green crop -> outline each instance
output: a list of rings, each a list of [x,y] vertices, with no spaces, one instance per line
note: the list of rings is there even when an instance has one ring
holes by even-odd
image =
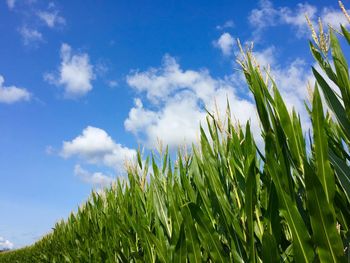
[[[257,147],[248,121],[244,126],[233,124],[229,107],[225,126],[209,113],[207,119],[207,133],[200,127],[200,145],[192,145],[191,154],[179,151],[176,162],[171,161],[167,150],[158,155],[152,155],[143,161],[139,152],[137,163],[128,167],[128,180],[117,180],[113,186],[98,193],[92,192],[90,199],[66,220],[56,224],[52,232],[30,247],[0,254],[0,262],[234,262],[349,262],[350,222],[350,85],[348,65],[334,31],[330,29],[328,43],[322,35],[316,43],[310,43],[311,51],[321,70],[312,69],[316,80],[311,103],[307,105],[312,125],[312,133],[308,134],[303,132],[298,112],[289,112],[272,78],[264,79],[250,52],[245,53],[241,65],[249,88],[253,95],[261,125],[261,133],[264,143],[264,150]],[[350,32],[341,26],[343,37],[350,45]],[[330,84],[340,89],[334,91]]]

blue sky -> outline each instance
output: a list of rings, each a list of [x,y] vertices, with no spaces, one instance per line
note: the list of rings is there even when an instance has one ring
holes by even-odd
[[[157,137],[174,149],[179,145],[197,142],[199,123],[205,119],[204,106],[211,110],[215,109],[214,97],[222,113],[228,96],[234,116],[243,123],[250,119],[258,141],[258,123],[253,103],[235,60],[238,53],[236,37],[243,43],[254,41],[254,53],[263,67],[269,64],[289,107],[299,110],[305,130],[310,126],[302,101],[307,97],[306,83],[313,80],[309,69],[313,63],[308,47],[309,32],[303,15],[307,12],[314,23],[320,16],[326,24],[336,26],[346,22],[335,1],[222,1],[81,1],[4,0],[0,4],[0,155],[0,247],[16,248],[32,243],[50,230],[58,220],[65,218],[87,198],[92,189],[107,185],[117,176],[124,176],[123,167],[125,159],[132,159],[139,144],[149,151],[157,147]],[[345,6],[350,6],[349,1],[344,1]]]

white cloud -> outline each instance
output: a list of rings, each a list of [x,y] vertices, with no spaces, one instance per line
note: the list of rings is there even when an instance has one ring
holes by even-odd
[[[23,41],[24,45],[37,44],[35,43],[41,42],[43,41],[43,37],[42,33],[35,29],[31,29],[26,26],[24,26],[19,29],[19,33],[21,34]]]
[[[299,3],[295,8],[283,7],[274,8],[272,1],[266,0],[261,0],[259,3],[259,8],[252,10],[248,18],[249,22],[254,28],[253,36],[255,39],[259,39],[263,30],[263,29],[279,25],[291,25],[297,28],[297,36],[300,37],[308,33],[308,28],[305,16],[306,13],[312,21],[316,18],[317,8],[307,3]]]
[[[73,54],[70,46],[65,43],[61,45],[61,49],[60,53],[62,61],[59,69],[59,73],[57,77],[55,74],[49,73],[44,75],[44,79],[48,81],[49,83],[61,86],[63,86],[65,91],[65,96],[71,98],[80,97],[88,93],[93,87],[91,82],[95,77],[93,67],[90,63],[88,54],[84,53],[78,54]]]
[[[233,28],[235,25],[233,20],[229,20],[227,21],[222,25],[220,25],[216,26],[217,31],[218,30],[222,30],[228,28]]]
[[[31,95],[26,89],[17,87],[15,86],[4,86],[4,78],[1,74],[0,77],[0,103],[12,104],[13,103],[21,101],[26,101],[30,100],[31,96]]]
[[[282,7],[279,12],[280,16],[281,23],[285,23],[285,24],[294,26],[297,30],[297,35],[298,37],[305,36],[309,36],[310,33],[305,16],[305,14],[307,14],[311,21],[315,21],[316,16],[317,12],[317,8],[316,7],[306,3],[302,4],[303,3],[299,3],[296,8],[297,9],[292,10],[292,9],[286,7]]]
[[[126,130],[130,131],[136,135],[146,127],[155,123],[158,117],[157,113],[146,109],[144,109],[141,99],[138,98],[134,100],[134,102],[135,106],[129,111],[129,114],[127,119],[125,120],[124,125],[126,129]]]
[[[214,42],[214,46],[218,48],[222,51],[223,55],[227,56],[231,55],[233,51],[234,41],[233,37],[228,33],[226,32],[222,34],[218,40]]]
[[[114,169],[118,172],[122,171],[124,167],[124,161],[132,159],[136,156],[136,151],[123,146],[113,141],[113,140],[107,133],[107,132],[99,128],[88,126],[83,130],[82,134],[78,136],[71,141],[65,141],[62,146],[61,155],[65,158],[76,156],[85,161],[89,163],[107,166]]]
[[[259,51],[254,51],[254,56],[259,63],[263,68],[268,66],[269,65],[271,66],[276,64],[276,58],[275,56],[276,52],[276,48],[273,46],[271,46],[267,48]]]
[[[125,129],[133,133],[146,147],[151,148],[156,147],[158,139],[162,140],[164,144],[173,148],[185,144],[197,143],[199,136],[199,123],[205,124],[206,111],[205,107],[212,113],[215,109],[215,100],[218,106],[222,119],[225,112],[227,98],[230,103],[231,111],[234,118],[244,125],[246,121],[251,120],[252,130],[259,146],[262,145],[259,123],[254,102],[246,95],[241,96],[237,94],[247,94],[246,83],[236,79],[238,74],[233,74],[222,79],[213,78],[207,70],[183,70],[174,58],[166,55],[160,68],[151,68],[142,72],[137,71],[130,73],[127,77],[127,83],[141,95],[145,93],[146,97],[142,100],[147,101],[146,107],[140,98],[135,99],[135,104],[124,123]],[[307,82],[313,83],[313,78],[309,67],[304,60],[298,58],[286,65],[281,65],[276,56],[278,52],[273,45],[263,50],[259,50],[253,53],[262,66],[271,65],[271,75],[275,80],[289,110],[295,109],[300,115],[302,126],[305,131],[311,127],[309,118],[303,102],[307,99]]]
[[[163,59],[163,63],[162,67],[158,69],[152,68],[144,72],[135,72],[127,76],[127,83],[139,92],[145,92],[148,99],[152,101],[153,103],[157,103],[166,100],[170,94],[180,88],[186,89],[200,78],[201,78],[201,75],[205,75],[205,72],[198,72],[190,70],[183,72],[179,67],[179,66],[174,58],[167,55],[165,55]]]
[[[200,121],[205,127],[205,120],[206,114],[205,107],[210,111],[214,112],[216,100],[221,115],[224,115],[226,108],[226,98],[230,103],[233,115],[244,124],[247,120],[251,119],[253,124],[253,129],[258,132],[258,123],[254,105],[247,99],[239,98],[236,94],[236,90],[230,78],[220,79],[216,79],[212,78],[207,70],[198,71],[190,70],[182,70],[176,60],[168,55],[166,55],[163,60],[162,67],[157,69],[153,68],[143,72],[134,72],[127,76],[127,80],[128,84],[140,93],[145,93],[150,104],[148,108],[144,107],[140,99],[135,99],[135,106],[130,110],[129,115],[124,124],[126,129],[134,134],[149,148],[155,147],[158,139],[162,140],[164,144],[168,145],[173,148],[185,144],[196,143],[199,136],[199,127]]]
[[[3,250],[8,250],[13,248],[14,246],[14,244],[8,240],[7,240],[0,236],[0,251]]]
[[[15,6],[15,2],[17,1],[13,0],[6,0],[7,5],[9,9],[13,9]]]
[[[259,3],[259,8],[253,9],[248,18],[250,23],[254,28],[253,37],[256,41],[260,38],[262,33],[265,28],[281,25],[289,25],[294,27],[297,31],[297,37],[309,36],[310,33],[305,16],[306,13],[314,25],[316,25],[319,16],[325,24],[329,24],[336,28],[339,28],[339,24],[344,24],[348,23],[341,11],[326,7],[319,11],[316,6],[311,5],[306,2],[297,4],[295,8],[285,7],[274,7],[272,1],[266,0],[261,0]]]
[[[37,14],[38,16],[48,27],[53,28],[56,26],[65,24],[65,19],[61,16],[58,13],[58,11],[54,11],[50,12],[46,11],[39,11]]]
[[[206,114],[204,110],[198,106],[197,96],[190,92],[181,92],[181,93],[167,101],[165,105],[157,110],[151,110],[145,109],[140,101],[136,100],[135,106],[130,110],[129,115],[124,124],[126,129],[134,134],[145,143],[147,147],[154,148],[157,144],[158,138],[167,145],[172,148],[186,144],[190,144],[197,141],[199,133],[199,128],[200,122],[204,123]]]
[[[251,25],[253,25],[256,30],[259,31],[264,28],[266,27],[273,26],[277,23],[278,12],[279,11],[274,8],[272,3],[268,0],[261,0],[259,3],[259,8],[255,9],[252,10],[248,18],[249,21]]]
[[[339,24],[346,25],[349,23],[343,13],[339,10],[335,10],[331,8],[324,8],[322,11],[322,16],[321,14],[322,20],[327,26],[328,24],[330,25],[334,28],[339,28]]]
[[[75,165],[74,170],[74,174],[86,183],[91,184],[100,188],[109,186],[114,180],[113,178],[104,174],[100,172],[96,172],[92,173],[84,169],[79,165]]]

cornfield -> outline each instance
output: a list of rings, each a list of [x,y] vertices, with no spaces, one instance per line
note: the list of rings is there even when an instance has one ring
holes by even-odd
[[[136,164],[127,167],[128,180],[117,180],[114,185],[98,193],[92,192],[90,199],[66,220],[56,224],[52,232],[33,245],[25,248],[0,254],[0,262],[230,262],[350,262],[350,154],[350,85],[348,65],[341,49],[337,35],[344,37],[344,43],[350,44],[350,32],[342,25],[340,33],[330,29],[327,39],[322,31],[310,44],[311,52],[321,70],[311,68],[316,79],[310,103],[305,103],[312,123],[312,132],[303,131],[298,113],[294,111],[289,112],[276,84],[270,76],[265,80],[249,49],[244,55],[241,64],[248,86],[253,95],[261,125],[261,133],[264,143],[264,149],[258,149],[248,121],[244,126],[232,122],[229,106],[227,110],[227,120],[225,125],[209,112],[206,129],[200,128],[200,144],[192,146],[190,154],[179,151],[176,162],[172,162],[167,149],[158,155],[151,155],[144,160],[139,152]]]

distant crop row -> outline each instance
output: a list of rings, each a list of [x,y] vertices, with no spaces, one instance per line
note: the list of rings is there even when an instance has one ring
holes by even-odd
[[[88,201],[65,221],[55,225],[54,231],[30,247],[0,255],[0,262],[219,262],[350,262],[350,220],[350,82],[348,65],[335,33],[331,28],[327,39],[321,28],[319,37],[314,33],[314,43],[310,43],[311,51],[321,70],[312,69],[316,80],[310,104],[306,104],[312,124],[312,132],[303,131],[298,113],[288,111],[276,85],[270,77],[267,82],[253,60],[251,51],[245,52],[241,65],[248,85],[253,95],[261,124],[261,132],[264,142],[264,149],[257,148],[248,122],[242,127],[231,122],[229,108],[225,125],[209,113],[207,120],[208,133],[201,128],[200,145],[193,146],[190,155],[179,151],[176,163],[171,161],[166,150],[157,161],[154,155],[143,161],[139,153],[137,164],[128,168],[128,181],[117,180],[115,185],[98,194],[94,192]],[[341,26],[344,43],[350,44],[350,33]]]

